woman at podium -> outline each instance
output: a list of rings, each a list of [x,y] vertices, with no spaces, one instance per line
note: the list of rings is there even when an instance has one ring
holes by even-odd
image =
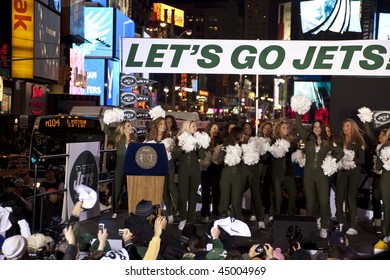
[[[119,201],[121,193],[123,189],[124,176],[123,173],[123,164],[128,144],[132,143],[137,141],[137,137],[135,133],[132,125],[130,121],[124,119],[124,115],[123,110],[115,108],[114,109],[105,111],[103,120],[105,124],[104,127],[104,131],[108,137],[115,141],[116,155],[115,178],[114,187],[112,193],[112,207],[113,213],[112,218],[115,219],[117,218],[119,210]],[[120,123],[114,130],[110,129],[109,125],[115,123]]]
[[[176,187],[175,189],[174,181],[175,163],[173,159],[171,154],[174,144],[174,139],[168,136],[167,125],[165,117],[165,111],[157,107],[161,106],[157,106],[152,108],[150,114],[152,116],[152,120],[149,132],[148,133],[145,142],[160,143],[164,144],[167,153],[168,161],[169,173],[165,177],[164,182],[163,199],[166,209],[166,214],[168,218],[168,223],[173,223],[174,221],[173,214],[175,205],[177,205],[178,197],[178,193]],[[157,109],[159,113],[154,113]]]

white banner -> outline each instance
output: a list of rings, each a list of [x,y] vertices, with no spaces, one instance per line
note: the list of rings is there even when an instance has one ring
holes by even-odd
[[[75,186],[80,185],[84,185],[91,188],[97,192],[97,202],[92,208],[81,213],[80,217],[80,221],[100,215],[100,210],[98,186],[99,178],[99,166],[100,146],[100,142],[85,142],[81,143],[67,143],[67,153],[69,156],[66,163],[66,181],[67,191],[68,219],[71,215],[72,210],[78,199],[78,195],[75,190]]]
[[[390,76],[390,41],[364,40],[334,41],[286,41],[234,40],[203,40],[169,39],[131,38],[122,38],[121,71],[125,73],[192,73],[215,74],[242,74],[265,75],[305,75]]]

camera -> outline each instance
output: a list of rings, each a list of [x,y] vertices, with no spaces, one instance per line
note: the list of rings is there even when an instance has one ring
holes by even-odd
[[[261,254],[265,252],[265,248],[264,247],[268,245],[259,244],[255,251],[257,252],[255,253]]]
[[[122,236],[124,232],[124,229],[118,229],[118,234]]]
[[[340,232],[340,224],[336,221],[334,221],[332,226],[331,231],[336,232]]]
[[[158,212],[160,208],[160,205],[158,204],[155,205],[154,204],[152,208],[153,210],[152,214],[155,216],[158,216],[159,213]]]
[[[105,228],[105,225],[103,223],[99,223],[98,228],[98,230],[103,232]]]

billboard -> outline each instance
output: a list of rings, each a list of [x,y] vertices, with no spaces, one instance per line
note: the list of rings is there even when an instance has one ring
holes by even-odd
[[[84,95],[84,89],[86,85],[86,75],[84,69],[84,57],[82,53],[78,50],[70,49],[70,57],[71,77],[69,83],[69,94],[82,95]]]
[[[184,11],[168,5],[160,3],[154,3],[153,8],[153,12],[156,21],[165,21],[170,24],[172,23],[172,12],[174,9],[174,24],[175,26],[184,27]],[[165,18],[165,10],[167,10],[167,18]]]
[[[99,3],[101,6],[106,7],[107,7],[107,4],[108,0],[91,0],[91,2]]]
[[[17,0],[12,0],[12,59],[11,68],[12,78],[20,78],[33,79],[33,70],[34,60],[32,59],[34,56],[34,0],[27,0],[23,1]]]
[[[58,76],[60,61],[60,16],[36,1],[35,6],[35,20],[34,35],[35,39],[34,50],[34,70],[34,76],[50,80],[58,81]]]
[[[55,11],[59,13],[61,13],[62,1],[63,0],[49,0],[49,4],[48,2],[50,8]]]
[[[46,86],[40,84],[26,83],[25,100],[25,107],[24,114],[29,115],[43,115],[47,114],[46,101],[47,94],[46,91]]]
[[[361,5],[361,0],[340,0],[342,1],[326,0],[321,1],[313,0],[301,0],[300,3],[301,28],[303,33],[313,34],[317,34],[322,31],[324,32],[329,31],[334,33],[341,34],[348,32],[362,32],[361,23],[361,11],[360,13]]]
[[[104,105],[111,106],[118,106],[120,105],[119,98],[119,88],[120,80],[119,82],[120,72],[120,61],[108,60],[107,75],[107,89],[106,104]]]
[[[86,58],[113,58],[114,38],[114,8],[92,7],[85,7],[84,12],[84,37],[87,41],[85,43],[80,45],[73,44],[73,48],[78,50],[82,52]]]
[[[104,95],[105,89],[104,91],[105,85],[104,87],[105,79],[105,59],[85,59],[84,62],[85,69],[87,76],[87,86],[84,91],[84,95],[100,96],[101,103],[104,102]]]
[[[278,23],[278,40],[290,40],[291,38],[291,12],[292,6],[291,2],[289,2],[285,3],[279,4],[278,18],[279,18]]]
[[[377,39],[380,40],[390,40],[390,13],[380,13],[379,16],[379,22],[377,32]]]
[[[82,0],[71,0],[70,3],[70,7],[69,32],[70,34],[75,36],[79,36],[83,38],[84,38],[84,1]]]
[[[135,23],[125,15],[119,10],[115,9],[116,13],[115,24],[116,28],[115,35],[115,50],[114,57],[119,59],[120,57],[120,41],[121,37],[132,38],[134,37],[135,33]]]

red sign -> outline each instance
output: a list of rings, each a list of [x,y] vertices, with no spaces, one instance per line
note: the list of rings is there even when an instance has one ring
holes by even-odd
[[[27,87],[27,98],[29,98],[28,105],[29,112],[33,114],[34,115],[38,115],[42,114],[45,106],[45,100],[46,90],[45,86],[41,85],[31,85],[30,83],[31,87]],[[28,92],[30,88],[31,92]]]

